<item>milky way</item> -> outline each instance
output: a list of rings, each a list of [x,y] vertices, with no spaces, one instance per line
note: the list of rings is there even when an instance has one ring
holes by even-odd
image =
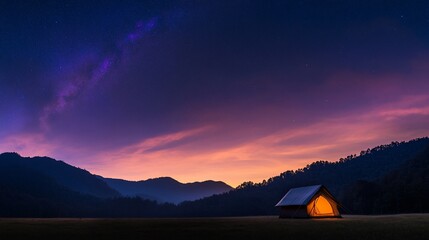
[[[128,47],[130,44],[134,44],[148,33],[155,27],[156,19],[154,18],[147,21],[138,21],[135,30],[127,35],[116,47],[113,52],[115,54],[109,53],[104,56],[98,57],[101,58],[91,62],[85,61],[87,63],[81,67],[84,68],[91,65],[90,69],[85,71],[84,73],[73,78],[68,82],[55,94],[55,98],[43,108],[40,118],[41,127],[45,130],[49,128],[48,124],[49,118],[52,114],[59,113],[66,109],[68,105],[72,104],[73,100],[79,96],[84,91],[89,88],[95,87],[98,83],[108,72],[116,62],[120,62],[124,49]],[[76,69],[75,72],[82,72],[81,69]]]

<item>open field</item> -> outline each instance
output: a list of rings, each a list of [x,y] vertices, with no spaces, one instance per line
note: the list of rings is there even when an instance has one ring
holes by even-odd
[[[0,239],[76,239],[80,240],[87,239],[223,239],[317,239],[402,239],[429,239],[429,214],[412,214],[408,215],[370,216],[346,216],[341,219],[321,219],[317,220],[301,219],[279,219],[275,216],[259,217],[213,218],[162,219],[0,219]]]

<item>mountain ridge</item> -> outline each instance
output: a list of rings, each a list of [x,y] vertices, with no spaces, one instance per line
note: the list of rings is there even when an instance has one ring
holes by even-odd
[[[139,196],[147,199],[154,200],[161,203],[165,202],[169,202],[177,204],[184,201],[190,201],[199,199],[213,195],[224,193],[233,189],[232,187],[221,181],[217,181],[209,180],[198,182],[182,183],[173,178],[169,177],[150,178],[146,180],[132,181],[110,178],[104,178],[100,176],[110,187],[118,191],[124,196]]]
[[[46,176],[59,185],[78,193],[90,195],[101,198],[115,198],[123,196],[127,196],[131,197],[138,196],[147,199],[157,201],[161,203],[166,202],[178,203],[184,201],[198,199],[231,190],[233,188],[220,181],[207,180],[202,182],[186,183],[182,183],[170,177],[163,177],[150,179],[136,182],[120,179],[111,179],[96,175],[86,170],[49,157],[23,157],[13,151],[0,154],[0,165],[3,169],[14,168],[22,171],[23,168],[30,169],[40,175]],[[145,188],[129,192],[122,192],[111,186],[106,182],[119,181],[125,184],[134,184],[147,186]],[[177,189],[182,192],[176,193]]]
[[[230,191],[193,201],[185,201],[176,205],[158,200],[143,199],[138,196],[121,196],[109,198],[103,198],[74,191],[58,183],[55,175],[51,176],[40,171],[32,165],[28,167],[24,164],[10,164],[10,158],[23,158],[16,154],[0,154],[0,217],[147,217],[200,217],[267,215],[277,214],[274,204],[291,188],[308,185],[321,184],[326,185],[332,194],[348,209],[352,209],[354,213],[382,214],[393,213],[429,212],[429,208],[422,205],[429,197],[429,192],[425,189],[429,181],[429,138],[425,137],[404,142],[394,142],[362,151],[359,155],[353,154],[334,162],[317,161],[295,171],[286,171],[276,176],[259,183],[245,182],[236,188]],[[179,182],[171,178],[150,179],[149,183],[160,180],[166,182]],[[24,158],[17,163],[28,163],[28,158]],[[404,199],[400,194],[412,196]],[[51,159],[41,158],[48,162],[53,163]],[[90,175],[94,178],[102,182],[96,175]],[[83,170],[85,175],[91,173]]]
[[[80,193],[87,194],[102,198],[120,197],[120,195],[116,190],[112,189],[104,182],[94,177],[89,171],[73,166],[61,161],[48,157],[23,157],[16,153],[0,153],[0,167],[5,168],[16,166],[19,166],[34,170],[55,180],[58,184]]]
[[[252,182],[245,182],[239,186],[234,190],[227,193],[206,198],[192,202],[185,202],[180,205],[180,214],[193,217],[212,216],[235,216],[268,215],[277,214],[277,210],[274,206],[289,189],[303,186],[321,184],[326,185],[332,194],[341,202],[346,198],[347,189],[351,188],[356,182],[361,180],[372,181],[382,178],[394,170],[401,170],[400,167],[417,156],[429,146],[429,137],[424,137],[415,139],[405,142],[393,142],[362,151],[360,155],[352,154],[335,162],[317,161],[295,171],[286,171],[277,176],[268,179],[256,184]]]

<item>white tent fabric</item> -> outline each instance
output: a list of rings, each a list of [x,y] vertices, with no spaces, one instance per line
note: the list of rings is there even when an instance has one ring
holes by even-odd
[[[314,195],[314,194],[318,192],[322,186],[323,185],[313,185],[315,186],[310,186],[290,189],[286,194],[275,206],[277,207],[281,206],[298,205],[307,205],[308,203]]]

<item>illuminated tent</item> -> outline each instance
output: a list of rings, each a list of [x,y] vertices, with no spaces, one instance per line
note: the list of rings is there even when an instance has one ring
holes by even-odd
[[[286,194],[276,205],[276,207],[280,208],[280,218],[309,218],[332,217],[341,217],[338,208],[339,204],[335,199],[323,185],[313,185],[315,186],[310,186],[290,189]]]

